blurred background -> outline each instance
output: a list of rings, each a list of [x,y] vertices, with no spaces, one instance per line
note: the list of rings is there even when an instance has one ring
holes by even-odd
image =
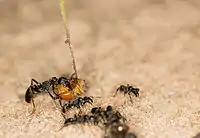
[[[140,87],[141,93],[140,110],[134,115],[147,115],[147,120],[139,119],[146,126],[141,132],[139,124],[136,130],[142,134],[154,133],[161,134],[166,132],[168,136],[183,137],[191,136],[195,132],[200,129],[199,116],[195,116],[200,107],[199,101],[200,99],[200,70],[200,4],[200,0],[122,0],[68,0],[69,27],[79,74],[82,78],[86,79],[89,84],[89,94],[107,97],[112,94],[116,87],[123,83],[129,83]],[[24,94],[30,83],[31,78],[41,81],[46,80],[53,76],[59,76],[73,73],[68,46],[64,44],[65,34],[61,17],[58,0],[0,0],[0,102],[20,100],[24,101]],[[158,124],[162,124],[168,128],[160,128],[156,129]],[[178,127],[176,131],[170,129],[174,125]],[[168,123],[172,118],[176,118],[175,122]]]

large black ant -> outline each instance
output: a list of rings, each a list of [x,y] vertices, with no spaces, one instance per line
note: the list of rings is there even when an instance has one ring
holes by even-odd
[[[35,107],[34,98],[37,94],[42,93],[48,93],[53,100],[59,99],[61,105],[62,107],[61,100],[70,100],[74,99],[85,92],[86,91],[85,82],[84,80],[74,77],[74,74],[71,74],[73,75],[69,78],[65,77],[61,77],[59,78],[53,77],[50,79],[41,83],[37,81],[34,79],[31,80],[31,84],[27,90],[25,96],[25,100],[27,103],[31,103],[32,101],[33,107],[33,112],[35,111]],[[53,91],[53,95],[52,93]]]
[[[51,78],[50,80],[45,81],[41,83],[35,80],[36,79],[31,79],[31,84],[26,91],[25,96],[25,100],[27,103],[31,103],[32,101],[33,107],[33,112],[35,111],[35,107],[34,98],[35,98],[37,94],[47,92],[53,97],[50,92],[50,87],[51,87],[54,80],[57,81],[57,78],[53,78],[55,77]]]
[[[108,135],[107,132],[105,138],[137,138],[137,137],[134,133],[128,132],[129,128],[130,127],[123,123],[112,123],[114,124],[110,125]]]
[[[135,87],[129,85],[129,84],[125,85],[120,85],[117,89],[115,94],[114,97],[116,96],[118,91],[125,93],[124,94],[124,95],[128,94],[130,98],[131,103],[133,103],[132,99],[131,94],[134,94],[137,98],[139,95],[139,90],[141,89],[137,88],[133,88]]]
[[[70,101],[67,103],[63,105],[63,109],[62,110],[64,114],[66,111],[66,110],[76,107],[76,108],[80,108],[87,103],[92,104],[93,102],[93,101],[92,97],[88,97],[87,96],[83,97],[79,97],[73,101],[72,102]]]

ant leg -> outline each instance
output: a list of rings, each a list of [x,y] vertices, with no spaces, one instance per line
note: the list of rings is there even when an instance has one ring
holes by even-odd
[[[108,132],[108,128],[104,128],[104,134],[105,134],[104,138],[109,138]]]
[[[127,94],[128,94],[130,98],[131,102],[132,100],[132,99],[130,95],[129,94],[128,90],[126,88],[124,92],[124,98],[126,95]],[[128,102],[127,101],[125,98],[124,102],[124,104]]]
[[[59,111],[65,120],[66,120],[66,118],[64,114],[65,112],[62,111],[64,110],[66,109],[64,109],[65,107],[64,108],[65,105],[62,106],[62,102],[60,98],[59,99],[59,103],[62,108],[62,110],[61,112],[59,109]],[[57,105],[55,101],[56,100],[53,100],[55,105],[56,105],[57,108]]]
[[[55,85],[53,83],[52,88],[52,90],[55,96],[55,97],[48,91],[49,94],[52,99],[55,100],[59,98],[59,97],[54,90],[55,90]]]
[[[118,88],[117,89],[114,95],[112,96],[115,97],[116,96],[118,91],[120,91],[120,87]]]
[[[132,98],[130,93],[128,93],[131,103],[133,104]]]
[[[91,106],[93,104],[93,100],[89,100],[88,102]]]
[[[33,83],[40,84],[39,82],[32,78],[31,81],[31,85],[33,85]]]
[[[53,83],[52,90],[55,95],[54,97],[50,92],[51,91],[47,91],[49,95],[54,101],[55,103],[55,100],[59,98],[59,97],[55,92],[54,90],[55,88]]]
[[[65,113],[67,109],[67,107],[70,103],[69,102],[64,104],[63,106],[60,99],[59,103],[60,101],[60,105],[62,108],[62,113]]]
[[[55,84],[53,82],[52,86],[52,90],[55,95],[59,97],[56,93],[55,90]]]
[[[123,123],[126,123],[127,119],[122,115],[121,114],[119,111],[116,111],[116,115],[120,118],[122,119]]]
[[[134,93],[136,97],[139,97],[139,90],[136,90],[132,93]]]
[[[79,110],[78,115],[82,115],[83,112],[82,111],[80,107]]]
[[[49,91],[47,91],[50,97],[54,100],[58,99],[58,97],[54,97]]]
[[[34,101],[35,100],[31,99],[33,107],[32,113],[30,114],[34,114],[36,110]]]
[[[59,97],[59,103],[62,109],[61,110],[63,111],[60,112],[61,114],[64,118],[66,121],[66,118],[64,114],[66,111],[65,106],[67,106],[66,102],[63,106],[62,101]]]
[[[33,97],[32,96],[31,100],[33,107],[32,113],[30,114],[34,114],[36,110],[36,108]],[[39,84],[39,82],[32,78],[31,81],[31,86],[35,85],[32,83],[36,82],[34,83]],[[34,95],[33,92],[32,88],[30,88],[31,94]]]
[[[59,97],[59,103],[62,108],[63,106],[62,101]]]
[[[32,97],[31,100],[33,107],[33,109],[31,114],[35,113],[36,109],[36,108],[33,97],[34,95],[34,93],[31,87],[30,89]],[[34,79],[32,77],[31,82],[31,86],[35,85],[34,84],[34,83],[38,84],[42,84],[40,83]]]

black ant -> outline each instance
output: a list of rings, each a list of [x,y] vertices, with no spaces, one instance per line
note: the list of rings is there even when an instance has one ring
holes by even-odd
[[[105,138],[137,138],[137,136],[133,133],[128,132],[129,128],[130,127],[125,124],[119,123],[113,123],[109,128],[109,132],[108,136],[105,136]]]
[[[64,126],[67,126],[73,124],[81,124],[90,123],[96,125],[100,123],[100,118],[99,120],[98,116],[90,115],[74,115],[74,117],[70,118],[66,118],[64,124]]]
[[[107,127],[113,123],[118,122],[120,122],[122,119],[124,123],[126,120],[120,113],[119,111],[115,110],[113,110],[113,107],[109,105],[105,108],[107,109],[103,109],[102,107],[95,107],[91,109],[91,113],[98,116],[104,121],[104,125]]]
[[[88,97],[87,96],[83,97],[80,97],[73,101],[72,102],[70,101],[67,103],[63,105],[63,109],[62,110],[64,114],[66,111],[66,110],[76,107],[76,108],[80,108],[87,103],[92,104],[93,102],[93,101],[92,97]]]
[[[130,98],[131,103],[133,103],[131,95],[132,93],[137,97],[139,97],[139,90],[141,89],[137,88],[133,88],[135,87],[129,85],[129,84],[125,85],[120,85],[117,89],[115,94],[114,97],[116,96],[118,91],[125,93],[124,94],[124,95],[128,94]]]
[[[59,78],[53,77],[50,79],[41,83],[37,81],[34,79],[31,80],[31,84],[27,90],[25,96],[25,100],[27,103],[31,103],[32,101],[33,107],[33,113],[35,110],[35,104],[33,99],[34,99],[37,94],[42,93],[48,93],[53,100],[60,99],[60,104],[62,107],[61,100],[70,100],[74,99],[78,96],[82,94],[86,91],[85,82],[84,80],[78,78],[74,78],[74,74],[71,74],[73,75],[69,78],[65,77],[61,77]],[[53,91],[53,96],[51,92],[51,91]]]
[[[49,80],[45,81],[41,83],[40,83],[34,79],[31,79],[31,84],[26,91],[25,96],[25,100],[27,103],[31,103],[32,101],[33,107],[33,113],[35,110],[35,104],[33,99],[35,98],[37,94],[46,92],[50,94],[48,95],[51,95],[50,90],[50,86],[51,88],[52,83],[55,79],[56,82],[57,80],[56,76],[54,79],[54,77]]]

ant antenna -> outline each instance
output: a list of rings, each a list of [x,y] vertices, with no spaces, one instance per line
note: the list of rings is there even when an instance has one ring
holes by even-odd
[[[70,35],[68,27],[68,23],[66,13],[64,0],[59,0],[61,13],[62,18],[64,26],[66,37],[65,43],[68,44],[68,45],[72,59],[72,66],[75,72],[76,77],[78,78],[77,70],[76,67],[76,63],[73,50],[72,47],[72,45],[70,39]]]

